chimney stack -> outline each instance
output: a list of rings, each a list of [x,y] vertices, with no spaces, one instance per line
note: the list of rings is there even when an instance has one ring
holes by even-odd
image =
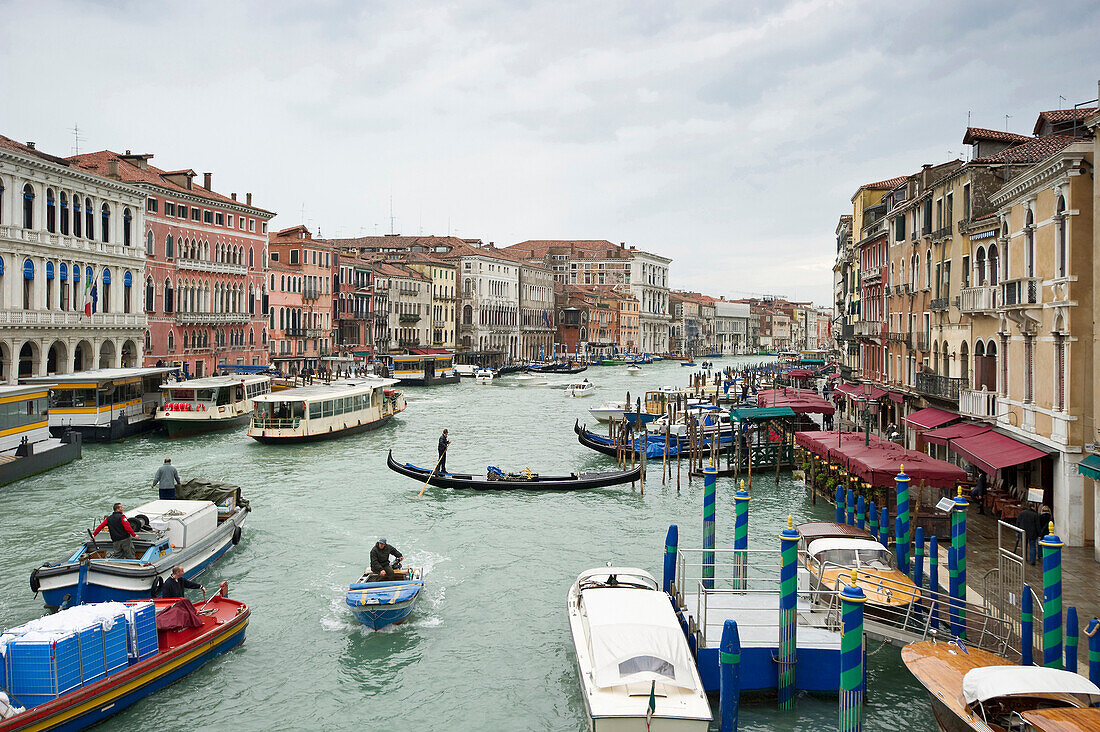
[[[110,158],[108,161],[108,168],[107,177],[117,180],[120,180],[119,165],[119,160],[116,158]]]
[[[235,201],[237,200],[237,196],[236,192],[232,192],[231,194],[231,198],[234,202]]]
[[[35,142],[29,140],[26,144],[28,148],[32,149],[33,151],[35,148]]]
[[[211,190],[212,180],[212,172],[204,172],[204,188],[209,191]]]
[[[250,192],[246,193],[246,205],[251,207],[252,203],[252,194],[253,193]]]

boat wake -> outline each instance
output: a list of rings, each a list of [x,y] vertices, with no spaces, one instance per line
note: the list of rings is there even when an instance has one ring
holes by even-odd
[[[446,593],[446,585],[432,580],[443,580],[442,576],[432,576],[433,569],[451,558],[432,552],[413,550],[406,554],[404,565],[422,568],[426,583],[420,602],[410,618],[401,624],[388,626],[377,631],[368,628],[356,621],[345,600],[345,596],[348,586],[355,578],[351,577],[357,571],[348,565],[338,566],[332,576],[326,577],[327,585],[324,589],[329,599],[327,611],[320,618],[321,628],[325,631],[346,633],[350,631],[359,632],[368,636],[376,633],[399,632],[405,627],[428,628],[443,625],[443,618],[434,612],[443,606]],[[341,584],[335,581],[337,577],[348,577],[347,582]]]

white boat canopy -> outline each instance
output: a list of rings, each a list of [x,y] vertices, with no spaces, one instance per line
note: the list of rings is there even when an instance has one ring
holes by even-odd
[[[667,595],[659,591],[618,587],[588,589],[583,591],[583,607],[589,627],[589,643],[596,686],[603,688],[638,682],[655,681],[691,690],[696,686],[690,669],[693,661],[687,649],[682,630],[676,622]]]
[[[1052,668],[1004,665],[974,668],[964,675],[962,689],[966,703],[983,702],[992,698],[1016,695],[1051,694],[1061,693],[1100,696],[1100,689],[1086,678],[1076,673]]]
[[[815,556],[823,552],[835,550],[855,550],[883,552],[887,551],[880,542],[872,539],[842,538],[822,538],[810,542],[807,547],[807,551],[811,556]]]

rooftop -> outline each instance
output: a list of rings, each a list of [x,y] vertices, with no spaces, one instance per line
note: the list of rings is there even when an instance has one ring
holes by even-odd
[[[1005,149],[995,154],[974,159],[972,163],[1021,163],[1028,164],[1038,162],[1058,152],[1074,142],[1078,139],[1067,135],[1050,135],[1039,138],[1030,138],[1028,142]]]
[[[968,127],[963,139],[963,144],[971,145],[981,141],[990,141],[1014,143],[1024,143],[1034,139],[1028,136],[1005,131],[993,130],[984,128]]]

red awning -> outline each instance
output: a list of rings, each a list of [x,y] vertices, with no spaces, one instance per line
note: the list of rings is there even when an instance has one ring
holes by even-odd
[[[911,426],[918,430],[930,430],[944,425],[956,420],[961,419],[959,415],[935,408],[930,407],[916,411],[905,417],[905,421]]]
[[[888,396],[891,401],[898,403],[904,403],[904,395],[900,393],[896,392],[889,392]]]
[[[814,391],[809,389],[781,388],[782,389],[760,390],[757,394],[757,403],[759,407],[789,407],[797,414],[817,413],[822,414],[832,414],[836,411],[834,405],[820,396]]]
[[[792,369],[787,372],[787,375],[793,378],[806,378],[810,377],[814,375],[813,371],[809,369]]]
[[[865,400],[869,397],[872,400],[878,400],[886,396],[888,392],[877,387],[872,386],[868,395],[868,389],[866,384],[860,384],[856,385],[848,384],[841,384],[836,387],[835,391],[843,394],[855,400]]]
[[[923,438],[927,443],[945,446],[951,440],[970,437],[987,432],[993,428],[987,424],[965,423],[958,423],[923,432]]]
[[[795,433],[795,440],[797,444],[827,459],[875,486],[894,486],[894,477],[903,466],[915,485],[925,484],[936,488],[952,488],[967,477],[963,469],[948,462],[934,459],[923,453],[907,449],[872,435],[868,446],[864,444],[866,436],[859,432],[848,432],[844,433],[815,431]]]
[[[1010,437],[991,430],[974,436],[952,440],[948,448],[986,472],[991,474],[1000,469],[1017,465],[1045,457],[1047,453],[1018,441]]]

